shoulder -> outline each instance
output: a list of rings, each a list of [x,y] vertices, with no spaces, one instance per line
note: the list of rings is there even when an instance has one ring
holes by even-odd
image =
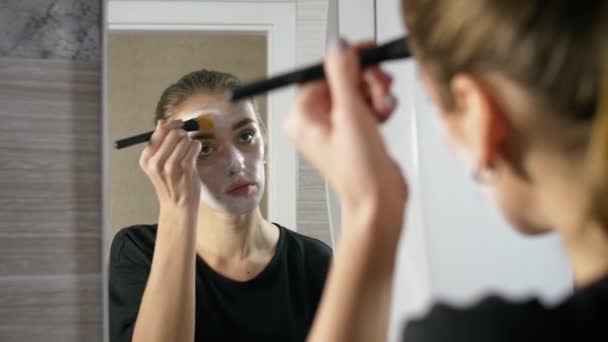
[[[557,305],[548,306],[533,298],[522,301],[509,301],[496,296],[489,297],[468,308],[459,308],[442,304],[435,305],[425,317],[408,323],[404,335],[404,341],[429,342],[450,340],[455,342],[476,340],[489,341],[590,341],[608,340],[608,332],[605,328],[605,317],[608,317],[608,275],[593,284],[577,290]]]
[[[140,263],[149,264],[153,254],[156,236],[156,232],[157,224],[151,225],[136,225],[127,227],[122,229],[114,236],[111,247],[110,254],[110,264],[113,266],[135,263]]]
[[[332,256],[332,249],[325,243],[317,239],[295,232],[277,224],[282,231],[282,235],[284,235],[284,246],[288,260],[289,259],[303,262],[308,272],[318,274],[320,278],[324,279],[328,271]]]
[[[326,244],[320,240],[299,233],[286,228],[277,224],[284,234],[285,244],[289,251],[293,253],[301,253],[308,258],[310,258],[329,261],[332,256],[332,249]]]
[[[309,281],[309,285],[316,284],[318,292],[321,292],[331,263],[332,253],[332,249],[325,243],[317,239],[295,232],[277,224],[281,231],[283,248],[288,264],[296,269],[302,270]]]
[[[497,296],[489,296],[468,307],[460,307],[448,305],[444,303],[435,304],[424,317],[410,321],[405,327],[402,341],[413,341],[430,342],[451,340],[455,342],[476,340],[491,341],[538,341],[568,339],[574,331],[562,323],[573,322],[569,317],[569,300],[556,307],[549,307],[542,304],[539,300],[534,298],[520,301],[510,301]]]

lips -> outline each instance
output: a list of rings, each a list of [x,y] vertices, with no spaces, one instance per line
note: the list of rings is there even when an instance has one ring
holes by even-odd
[[[250,189],[254,186],[256,185],[256,183],[251,181],[245,180],[239,180],[231,185],[226,192],[226,193],[231,194],[245,194],[249,193]]]

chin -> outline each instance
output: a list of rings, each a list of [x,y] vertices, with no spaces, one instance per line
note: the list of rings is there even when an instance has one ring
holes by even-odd
[[[227,214],[236,216],[248,214],[257,209],[261,200],[261,196],[257,196],[257,194],[253,195],[242,198],[236,199],[224,199],[219,203],[218,210]]]
[[[500,189],[496,193],[495,202],[503,216],[516,232],[526,236],[534,236],[546,234],[553,230],[548,221],[541,213],[538,201],[528,186],[519,182],[512,181],[502,183]]]
[[[238,208],[228,208],[224,211],[227,213],[231,215],[237,216],[249,214],[250,213],[257,209],[259,207],[256,205],[252,207]]]
[[[508,221],[515,231],[523,235],[528,236],[536,236],[543,235],[549,233],[553,231],[553,229],[547,225],[541,224],[527,218],[519,217],[512,215],[506,215]]]

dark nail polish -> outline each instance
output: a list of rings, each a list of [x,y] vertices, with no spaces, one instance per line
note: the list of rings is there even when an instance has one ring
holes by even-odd
[[[330,47],[333,51],[340,52],[344,51],[348,45],[348,44],[345,39],[344,39],[341,37],[333,40]]]

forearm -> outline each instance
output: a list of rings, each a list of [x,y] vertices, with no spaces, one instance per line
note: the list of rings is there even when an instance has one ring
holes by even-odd
[[[399,235],[397,229],[383,229],[386,224],[394,224],[395,219],[387,221],[377,216],[375,208],[366,212],[347,210],[343,211],[342,236],[328,278],[321,303],[310,334],[307,341],[385,341],[388,324],[393,274]]]
[[[153,259],[150,272],[136,321],[133,337],[133,342],[174,341],[193,341],[194,337],[195,302],[196,224],[196,214],[181,214],[180,210],[161,209]]]

